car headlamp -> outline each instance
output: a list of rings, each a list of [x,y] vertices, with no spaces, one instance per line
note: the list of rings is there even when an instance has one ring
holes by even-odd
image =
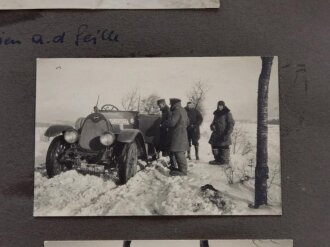
[[[135,119],[134,118],[130,118],[129,121],[130,124],[134,124],[135,123]]]
[[[77,130],[73,129],[68,129],[70,130],[65,131],[64,136],[65,141],[71,144],[77,142],[78,138],[79,135]]]
[[[100,136],[100,142],[105,146],[110,146],[115,140],[115,135],[112,133],[107,132],[105,133],[104,134]]]

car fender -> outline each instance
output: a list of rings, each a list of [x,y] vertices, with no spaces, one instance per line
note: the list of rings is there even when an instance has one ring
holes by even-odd
[[[74,128],[73,127],[69,125],[53,125],[49,127],[47,127],[49,128],[45,131],[44,136],[49,137],[53,137],[61,134],[67,130],[70,129]]]
[[[140,130],[136,129],[123,129],[125,130],[121,130],[117,137],[117,141],[123,143],[130,143],[134,141],[136,141],[138,146],[139,147],[141,156],[145,159],[147,159],[147,151],[145,145],[145,141],[143,136]]]
[[[123,129],[125,130],[121,130],[119,134],[118,133],[117,141],[124,143],[130,143],[134,141],[139,134],[141,134],[141,132],[139,130],[135,129]]]

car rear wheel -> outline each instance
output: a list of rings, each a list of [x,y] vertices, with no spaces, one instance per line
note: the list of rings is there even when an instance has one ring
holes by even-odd
[[[127,181],[137,173],[138,152],[138,150],[136,142],[134,142],[130,143],[124,144],[120,157],[118,159],[118,175],[120,183],[123,184],[127,183]]]
[[[70,169],[70,166],[66,165],[62,162],[60,162],[60,160],[65,152],[69,147],[69,144],[65,141],[63,136],[61,135],[56,137],[52,140],[52,141],[48,149],[46,159],[46,169],[48,177],[51,178],[61,173],[66,170]]]

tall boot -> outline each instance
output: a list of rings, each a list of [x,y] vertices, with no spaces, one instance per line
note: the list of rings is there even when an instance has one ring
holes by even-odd
[[[196,160],[199,160],[199,147],[197,144],[195,147],[195,152]]]
[[[174,153],[171,152],[169,155],[170,159],[170,165],[169,169],[172,171],[173,170],[177,170],[178,168],[176,167],[178,167],[175,157]]]
[[[178,168],[182,174],[183,175],[187,175],[188,166],[186,158],[184,152],[178,152],[177,154],[176,152],[176,157],[178,165]]]
[[[187,174],[187,163],[185,155],[185,152],[176,152],[175,154],[175,158],[177,162],[178,166],[178,169],[170,171],[170,175],[173,176],[186,176]]]
[[[212,151],[214,158],[214,160],[209,162],[209,164],[214,165],[220,164],[219,163],[219,149],[215,147],[212,147]]]
[[[220,154],[219,160],[221,164],[229,164],[230,162],[230,149],[228,148],[222,148]]]
[[[189,145],[189,148],[187,152],[187,159],[191,160],[191,148]]]

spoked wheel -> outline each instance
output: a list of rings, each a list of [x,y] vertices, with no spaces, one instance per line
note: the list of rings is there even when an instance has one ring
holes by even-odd
[[[54,138],[49,147],[47,152],[46,161],[46,169],[48,177],[51,178],[67,170],[71,169],[71,166],[60,161],[66,150],[67,149],[69,148],[69,144],[65,141],[62,135]]]
[[[127,183],[127,181],[137,173],[138,154],[138,150],[136,142],[134,142],[130,143],[124,144],[120,157],[118,159],[118,174],[120,183],[123,184]]]

